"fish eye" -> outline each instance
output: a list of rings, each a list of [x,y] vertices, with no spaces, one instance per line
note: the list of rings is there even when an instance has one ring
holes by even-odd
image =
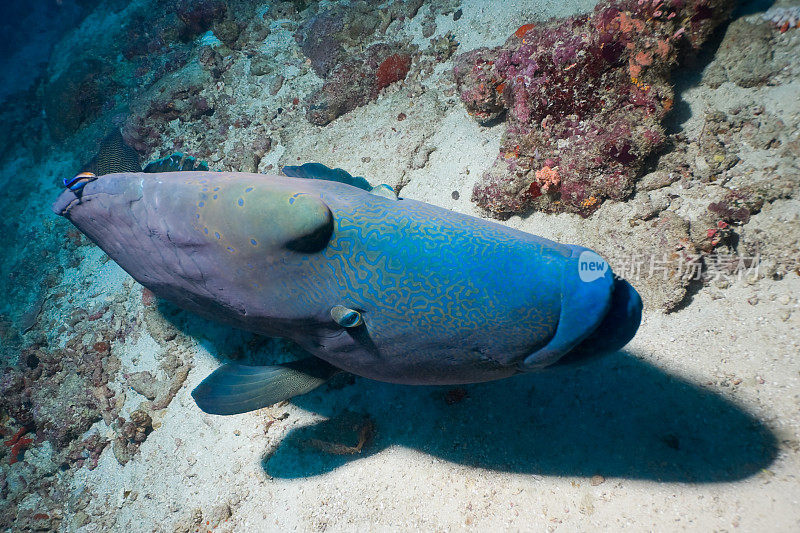
[[[361,318],[360,313],[355,311],[346,314],[342,319],[343,325],[346,327],[352,327],[356,325],[360,322]]]
[[[355,310],[347,308],[343,306],[334,306],[330,312],[332,319],[341,326],[347,328],[351,328],[359,326],[364,323],[361,313]]]

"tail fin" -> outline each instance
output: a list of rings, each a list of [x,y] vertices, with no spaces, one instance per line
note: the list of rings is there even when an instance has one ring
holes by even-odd
[[[114,173],[129,172],[137,173],[142,171],[141,165],[138,153],[131,147],[125,144],[120,130],[115,128],[101,141],[98,153],[83,168],[82,172],[90,172],[97,176]]]
[[[238,414],[256,410],[311,391],[324,383],[341,370],[314,356],[301,360],[274,366],[255,367],[233,364],[226,364],[216,370],[202,381],[193,391],[192,395],[200,409],[209,414],[227,415]]]
[[[619,351],[635,336],[641,321],[643,303],[638,293],[627,281],[620,278],[615,278],[614,287],[610,309],[601,323],[594,332],[560,360],[556,364],[569,364],[587,361],[597,356]]]

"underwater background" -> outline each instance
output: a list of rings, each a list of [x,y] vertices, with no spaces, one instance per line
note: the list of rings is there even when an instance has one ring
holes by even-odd
[[[286,1],[43,0],[0,5],[0,168],[0,529],[13,531],[524,530],[796,530],[800,524],[800,359],[800,5],[788,1],[672,0],[559,1],[419,0]],[[224,361],[274,364],[303,356],[297,345],[217,325],[153,297],[50,206],[69,180],[89,163],[108,134],[119,135],[144,164],[180,151],[206,162],[211,170],[277,174],[284,166],[316,161],[391,187],[400,195],[495,221],[542,237],[595,249],[642,294],[646,310],[638,334],[623,351],[586,363],[489,383],[451,387],[410,387],[341,374],[314,392],[252,413],[221,418],[200,412],[189,392]]]

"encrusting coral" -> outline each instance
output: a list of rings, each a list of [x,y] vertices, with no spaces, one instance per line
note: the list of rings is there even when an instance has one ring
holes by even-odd
[[[498,158],[474,190],[472,200],[494,216],[501,218],[532,209],[550,212],[576,212],[587,217],[606,199],[620,199],[632,193],[634,182],[647,157],[666,139],[660,122],[673,105],[673,91],[667,78],[682,49],[699,47],[717,25],[729,15],[733,3],[729,0],[615,0],[598,5],[592,14],[521,26],[501,47],[477,49],[457,57],[454,73],[460,97],[472,117],[486,125],[505,114],[507,125]]]

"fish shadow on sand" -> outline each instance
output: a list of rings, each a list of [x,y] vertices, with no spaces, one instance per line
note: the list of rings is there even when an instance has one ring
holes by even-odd
[[[263,466],[272,477],[297,478],[325,473],[343,464],[394,446],[406,446],[454,463],[486,469],[527,474],[588,477],[598,473],[610,477],[696,483],[732,481],[749,477],[772,463],[778,452],[775,436],[751,414],[720,395],[664,371],[629,354],[618,353],[582,366],[567,367],[495,382],[457,387],[419,387],[392,385],[356,378],[354,385],[338,391],[322,390],[292,400],[296,405],[330,418],[324,422],[292,430],[274,453],[264,459]],[[353,412],[366,416],[374,434],[359,453],[339,455],[317,444],[340,443],[352,448],[359,437]]]
[[[456,387],[392,385],[343,374],[309,394],[292,399],[291,403],[328,419],[290,431],[277,448],[263,458],[262,466],[271,477],[300,478],[323,474],[349,462],[367,457],[393,446],[409,447],[454,463],[491,470],[538,475],[589,477],[593,475],[671,482],[709,483],[742,480],[769,466],[778,454],[778,443],[772,432],[756,417],[718,393],[664,371],[630,353],[620,352],[580,365],[565,366],[493,382]],[[214,353],[230,352],[238,342],[258,337],[207,322],[183,312],[169,312],[169,305],[162,309],[169,320],[189,335],[202,332],[214,347]],[[269,353],[241,363],[271,364]],[[273,349],[285,349],[285,343],[272,344]]]

